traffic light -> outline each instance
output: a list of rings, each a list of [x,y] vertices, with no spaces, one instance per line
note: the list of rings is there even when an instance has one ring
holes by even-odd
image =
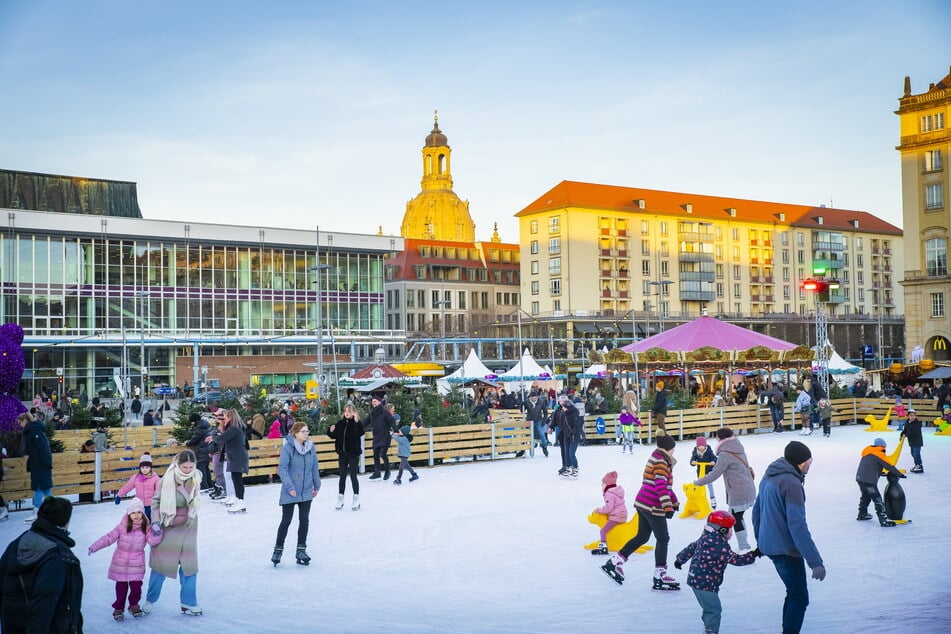
[[[801,282],[801,287],[803,291],[814,292],[822,292],[828,290],[829,286],[828,282],[824,280],[812,279],[806,279]]]
[[[60,374],[57,378],[59,384],[62,385],[64,382],[64,377],[61,375]]]

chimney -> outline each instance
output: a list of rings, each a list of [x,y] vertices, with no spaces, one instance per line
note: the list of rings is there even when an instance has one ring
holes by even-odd
[[[905,76],[904,81],[904,97],[908,97],[911,96],[911,87],[910,76]]]

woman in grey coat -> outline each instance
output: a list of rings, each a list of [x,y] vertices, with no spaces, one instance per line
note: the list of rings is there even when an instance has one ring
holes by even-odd
[[[309,438],[309,429],[305,423],[295,422],[292,427],[281,450],[278,472],[282,484],[279,503],[282,507],[282,517],[278,530],[276,542],[271,561],[276,566],[281,560],[285,539],[296,507],[298,511],[298,534],[296,554],[296,563],[308,566],[310,559],[306,551],[306,544],[309,527],[309,515],[312,501],[317,495],[320,488],[319,466],[314,444]]]
[[[245,424],[236,410],[230,409],[224,412],[223,430],[218,442],[224,453],[224,472],[230,476],[234,486],[234,499],[225,501],[229,513],[245,512],[243,473],[247,473],[249,469],[249,450]]]
[[[756,488],[749,462],[746,456],[744,447],[729,428],[725,427],[715,432],[719,441],[716,451],[717,461],[711,471],[703,478],[694,481],[693,485],[700,486],[708,484],[723,476],[728,507],[736,522],[734,527],[739,549],[746,550],[751,549],[743,520],[744,512],[753,506],[756,496]]]

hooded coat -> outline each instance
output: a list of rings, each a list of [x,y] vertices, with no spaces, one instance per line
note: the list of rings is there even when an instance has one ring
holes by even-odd
[[[752,512],[753,528],[758,547],[764,555],[784,555],[803,558],[811,569],[823,564],[822,559],[810,533],[806,520],[805,505],[804,476],[799,469],[782,456],[769,465],[759,487],[759,491]]]
[[[147,525],[147,519],[143,514],[138,521],[134,521],[131,531],[127,529],[127,523],[131,512],[143,510],[137,505],[130,505],[116,527],[93,543],[88,549],[91,554],[115,543],[116,547],[111,560],[107,577],[112,581],[121,582],[140,581],[144,579],[146,563],[145,552],[146,544],[157,545],[163,537],[154,535]]]
[[[619,485],[607,485],[603,491],[604,505],[594,511],[608,516],[609,520],[621,524],[627,522],[628,518],[628,514],[625,501],[625,490]]]
[[[885,447],[872,445],[864,448],[862,452],[862,457],[859,462],[856,474],[856,481],[862,483],[876,485],[884,470],[899,477],[903,475],[898,469],[886,460]]]
[[[282,484],[279,501],[279,505],[294,504],[312,500],[315,492],[320,490],[319,466],[314,444],[309,438],[301,445],[294,436],[289,434],[281,450],[278,469],[278,474]],[[296,496],[289,495],[291,490],[296,491]]]
[[[369,425],[372,432],[372,446],[374,449],[379,448],[388,448],[391,443],[391,438],[390,433],[395,430],[395,420],[382,403],[372,409],[369,415]]]
[[[706,476],[693,482],[699,487],[710,483],[723,476],[727,503],[731,508],[750,508],[756,497],[756,487],[748,466],[749,462],[742,444],[734,435],[720,441],[716,450],[717,458],[716,462]]]
[[[25,443],[27,459],[26,468],[30,474],[31,490],[36,491],[47,491],[52,489],[52,455],[45,424],[38,420],[34,420],[25,426],[21,433]]]
[[[210,423],[202,417],[194,426],[192,437],[184,444],[196,453],[196,461],[200,463],[209,461],[209,450],[210,444],[204,441],[212,432]],[[150,499],[146,504],[150,504]]]

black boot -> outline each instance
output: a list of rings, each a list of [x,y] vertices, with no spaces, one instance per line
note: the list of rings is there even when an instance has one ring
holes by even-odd
[[[547,446],[543,446],[542,449],[544,456],[547,457],[549,456],[549,452]]]
[[[298,545],[296,552],[296,563],[303,565],[308,565],[311,559],[306,552],[306,545]]]
[[[872,519],[872,515],[860,509],[857,518],[858,521],[870,520]]]
[[[876,504],[875,507],[876,513],[881,527],[893,527],[896,525],[894,521],[890,520],[885,514],[883,506]]]
[[[283,551],[283,546],[275,546],[274,550],[272,554],[271,560],[274,565],[275,566],[279,564],[281,560]]]

